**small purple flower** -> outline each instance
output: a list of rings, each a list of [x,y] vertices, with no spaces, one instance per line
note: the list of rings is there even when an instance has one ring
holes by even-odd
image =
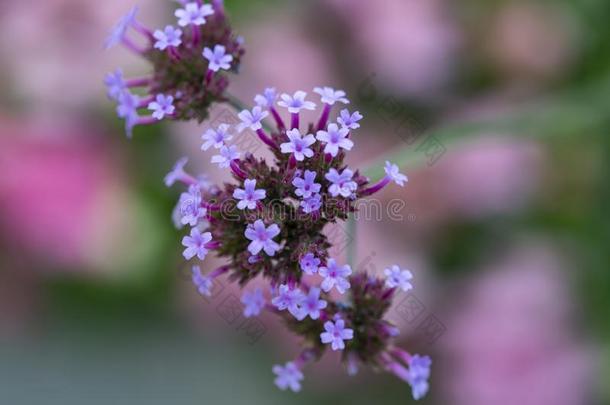
[[[246,110],[241,111],[238,115],[238,117],[241,121],[237,128],[240,133],[247,128],[251,129],[253,131],[259,131],[262,127],[261,121],[266,118],[270,114],[266,111],[263,111],[260,106],[255,106],[252,111]]]
[[[297,91],[291,96],[285,93],[280,96],[282,100],[278,102],[278,105],[287,108],[290,113],[299,113],[301,109],[314,110],[316,107],[315,103],[305,100],[307,93],[303,91]]]
[[[244,182],[244,189],[238,188],[235,189],[233,195],[234,198],[240,200],[237,205],[237,208],[243,210],[247,208],[251,210],[256,208],[257,202],[259,200],[263,200],[266,196],[266,191],[263,189],[256,189],[256,179],[246,179]]]
[[[309,134],[303,137],[298,129],[292,129],[285,132],[290,141],[280,145],[281,151],[283,153],[292,153],[294,157],[297,161],[303,161],[306,157],[311,158],[314,154],[313,150],[308,147],[315,143],[315,139],[313,135]]]
[[[155,101],[148,104],[148,109],[153,111],[152,116],[158,120],[162,120],[166,115],[170,115],[174,113],[175,109],[173,103],[174,99],[173,96],[167,96],[163,94],[157,94]]]
[[[183,31],[170,25],[168,25],[162,30],[156,30],[153,35],[156,41],[153,47],[162,51],[169,47],[178,47],[182,42],[181,37]]]
[[[336,259],[328,259],[326,266],[319,267],[319,275],[325,278],[324,279],[321,284],[321,288],[326,292],[331,291],[335,287],[339,293],[344,294],[346,290],[350,288],[350,284],[347,278],[352,272],[351,267],[348,265],[339,266],[336,261]]]
[[[284,366],[278,365],[274,365],[272,369],[273,373],[277,376],[274,382],[277,387],[282,390],[285,390],[289,388],[294,392],[299,392],[301,389],[301,385],[300,381],[302,381],[304,377],[302,373],[295,363],[291,362],[287,362]]]
[[[310,275],[317,273],[319,265],[321,261],[312,253],[307,253],[301,258],[299,262],[301,270]]]
[[[203,53],[203,57],[209,61],[208,69],[214,72],[218,72],[220,69],[229,70],[231,67],[231,63],[233,59],[233,56],[229,54],[226,54],[226,48],[222,45],[215,45],[213,50],[207,47],[204,48]]]
[[[212,156],[211,163],[218,164],[220,168],[225,168],[229,167],[231,161],[239,158],[239,152],[237,152],[237,146],[234,145],[229,147],[225,145],[220,148],[220,154]]]
[[[204,4],[200,6],[195,2],[191,2],[185,4],[183,9],[177,9],[174,14],[178,19],[178,23],[181,27],[185,27],[189,25],[194,25],[198,26],[206,23],[206,17],[214,13],[213,7],[208,4]]]
[[[263,93],[264,94],[259,94],[255,96],[254,100],[257,105],[263,108],[269,108],[273,107],[276,101],[278,96],[275,88],[266,88]]]
[[[229,134],[230,125],[226,124],[220,124],[217,129],[209,129],[202,135],[202,139],[205,141],[200,148],[205,151],[206,150],[213,146],[214,148],[218,149],[225,145],[227,141],[232,140],[232,135]]]
[[[204,296],[210,297],[212,294],[213,281],[211,277],[202,275],[201,271],[199,266],[192,266],[192,280],[194,284],[197,288],[199,293]]]
[[[345,104],[349,104],[349,100],[345,97],[346,93],[341,90],[335,90],[330,87],[325,87],[321,88],[319,87],[314,88],[314,92],[320,95],[322,103],[329,105],[334,105],[336,101]]]
[[[309,290],[308,294],[304,296],[300,303],[299,320],[301,320],[308,316],[313,320],[317,320],[320,316],[320,310],[321,310],[327,307],[327,301],[320,299],[320,288],[313,287]]]
[[[406,175],[400,173],[398,166],[386,160],[384,170],[388,179],[395,182],[399,186],[403,187],[405,182],[408,182],[408,179]]]
[[[279,244],[272,239],[280,233],[280,227],[276,224],[272,224],[267,228],[261,219],[254,221],[254,224],[249,224],[245,231],[245,237],[252,242],[248,245],[248,251],[253,255],[257,254],[263,249],[267,255],[274,256],[276,252],[279,248]]]
[[[123,91],[119,96],[117,108],[116,107],[117,114],[120,118],[124,118],[126,119],[131,116],[137,116],[137,112],[140,101],[140,98],[136,95],[128,91]]]
[[[182,240],[182,245],[186,247],[182,255],[188,260],[196,256],[201,260],[204,260],[208,252],[208,248],[205,246],[212,240],[212,236],[210,232],[206,232],[202,234],[200,230],[196,227],[191,229],[190,236],[185,236]]]
[[[309,170],[305,170],[303,177],[295,176],[291,184],[296,187],[295,194],[298,196],[306,199],[312,196],[312,194],[320,192],[321,186],[319,183],[315,183],[315,180],[317,173]]]
[[[138,11],[138,7],[134,6],[128,13],[123,16],[113,28],[110,33],[106,40],[105,45],[105,49],[108,49],[118,44],[123,40],[125,35],[128,28],[134,24],[136,16]]]
[[[399,288],[406,292],[413,288],[411,283],[409,282],[413,277],[412,273],[408,270],[402,270],[398,265],[394,265],[384,270],[384,274],[386,275],[386,280],[385,285],[390,288]]]
[[[343,319],[340,319],[335,322],[331,321],[324,322],[324,326],[325,332],[320,333],[321,342],[325,344],[330,343],[333,351],[342,350],[346,347],[344,341],[353,339],[353,330],[349,328],[345,328],[345,323]]]
[[[333,197],[336,197],[340,195],[345,198],[350,197],[355,192],[357,188],[357,184],[353,181],[352,182],[353,172],[349,169],[344,169],[340,174],[336,169],[331,168],[325,177],[331,184],[328,190]]]
[[[175,164],[170,172],[164,177],[164,182],[167,187],[171,187],[174,183],[182,178],[186,177],[187,175],[184,170],[185,165],[189,162],[187,157],[181,157]]]
[[[281,284],[278,289],[278,294],[272,299],[272,303],[278,310],[282,311],[287,309],[295,318],[299,319],[303,319],[305,317],[300,317],[301,312],[301,308],[300,306],[305,296],[301,290],[297,288],[291,288],[285,284]]]
[[[415,400],[419,400],[428,393],[429,385],[428,380],[430,376],[431,360],[429,356],[422,356],[415,354],[410,359],[409,363],[408,380],[412,390],[412,394]]]
[[[244,292],[241,298],[241,301],[244,305],[244,309],[243,313],[246,318],[258,316],[265,305],[265,299],[263,295],[263,291],[259,288],[251,292]]]
[[[196,226],[199,222],[200,219],[204,218],[207,213],[207,209],[202,206],[202,199],[200,190],[198,185],[194,185],[189,188],[188,192],[182,193],[179,200],[180,208],[180,222],[184,225]]]
[[[320,194],[312,194],[310,197],[305,199],[300,202],[300,206],[306,214],[310,214],[311,213],[319,210],[322,204],[321,198],[322,200],[322,198]]]
[[[327,131],[321,130],[317,132],[316,138],[321,142],[327,143],[326,144],[323,152],[335,157],[338,153],[340,148],[347,150],[347,151],[351,150],[354,144],[351,140],[347,138],[349,131],[345,128],[339,128],[336,124],[332,123],[328,125]]]
[[[113,73],[108,73],[105,77],[104,82],[107,88],[107,96],[111,99],[118,100],[123,92],[127,89],[127,85],[123,77],[123,73],[121,69],[116,69]]]
[[[340,113],[340,117],[337,118],[337,120],[342,127],[353,130],[360,128],[360,124],[358,122],[364,117],[357,111],[350,115],[349,111],[347,109],[343,109]]]

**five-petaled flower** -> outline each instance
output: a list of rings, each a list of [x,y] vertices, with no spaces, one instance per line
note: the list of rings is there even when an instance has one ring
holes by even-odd
[[[285,390],[289,388],[294,392],[297,392],[301,390],[301,385],[300,381],[302,381],[304,377],[302,373],[295,363],[291,362],[287,362],[285,366],[277,365],[273,366],[272,370],[276,377],[274,382],[276,386],[282,390]]]
[[[213,281],[211,277],[202,275],[201,270],[199,266],[192,266],[192,280],[194,284],[197,288],[199,293],[202,295],[210,297],[212,295]]]
[[[248,251],[253,255],[257,255],[262,249],[268,256],[274,256],[277,250],[279,250],[279,244],[272,239],[280,233],[280,227],[276,224],[271,224],[270,226],[266,227],[263,221],[259,219],[254,222],[254,224],[248,224],[244,234],[247,239],[251,241],[248,247]]]
[[[301,270],[310,275],[317,273],[319,266],[321,262],[313,253],[307,253],[300,259],[299,263]]]
[[[398,185],[402,187],[406,181],[408,183],[408,179],[406,175],[400,173],[398,166],[386,160],[384,170],[388,179],[395,182]]]
[[[166,115],[170,115],[174,113],[175,109],[174,104],[173,106],[174,97],[170,95],[158,94],[156,97],[155,101],[150,102],[148,105],[149,110],[153,111],[152,116],[158,120],[162,120]]]
[[[241,302],[244,304],[244,308],[243,315],[247,318],[259,315],[265,305],[265,300],[262,289],[258,288],[253,291],[249,292],[244,292],[241,298]]]
[[[182,34],[182,30],[174,27],[168,24],[163,30],[157,30],[152,34],[156,40],[154,47],[160,50],[164,50],[169,47],[178,47],[182,42],[181,38]]]
[[[357,188],[357,184],[352,180],[353,176],[353,173],[350,169],[346,168],[340,173],[335,169],[331,168],[325,177],[331,184],[328,190],[330,194],[334,197],[336,197],[340,195],[345,198],[351,197]]]
[[[326,265],[319,268],[318,272],[320,276],[325,277],[321,284],[321,288],[326,292],[330,291],[335,287],[339,293],[344,294],[350,287],[350,283],[346,278],[351,275],[352,271],[350,265],[344,265],[342,266],[338,265],[335,259],[329,258]]]
[[[182,245],[186,247],[182,255],[188,260],[196,256],[201,260],[204,260],[208,252],[209,242],[213,241],[212,240],[212,236],[210,232],[201,233],[201,232],[197,227],[191,229],[190,236],[185,236],[182,240]]]
[[[412,285],[410,281],[413,277],[412,273],[408,270],[402,270],[398,265],[394,265],[389,268],[385,268],[384,272],[386,279],[385,285],[390,288],[395,288],[397,287],[406,292],[412,289]]]
[[[266,190],[262,189],[256,189],[256,179],[246,179],[244,182],[244,189],[236,188],[233,193],[233,198],[240,200],[237,204],[237,208],[243,210],[247,208],[251,210],[256,208],[257,201],[262,200],[266,197]]]
[[[199,223],[200,219],[204,218],[207,213],[207,209],[202,206],[202,199],[200,190],[198,185],[192,185],[187,192],[181,194],[179,202],[179,209],[182,225],[186,225],[195,226]]]
[[[421,356],[417,354],[411,356],[409,363],[408,381],[412,388],[412,394],[415,400],[418,400],[425,396],[429,387],[428,380],[430,376],[430,369],[432,361],[429,356]]]
[[[116,69],[113,73],[108,73],[105,77],[104,82],[107,88],[107,96],[111,99],[118,100],[121,95],[126,89],[127,85],[123,77],[123,73],[121,69]]]
[[[297,161],[303,161],[306,157],[311,158],[314,154],[313,150],[309,147],[315,143],[314,135],[308,134],[303,137],[298,129],[292,129],[285,132],[289,139],[289,142],[283,143],[280,146],[282,153],[292,153],[294,157]]]
[[[349,328],[345,328],[345,322],[343,319],[339,319],[334,322],[332,321],[328,321],[324,323],[324,327],[325,331],[320,334],[320,338],[322,343],[326,344],[330,343],[333,351],[342,350],[346,347],[344,341],[353,339],[354,334],[353,330]]]
[[[322,103],[329,105],[333,105],[337,102],[340,102],[344,104],[349,104],[349,100],[346,97],[345,91],[341,90],[336,90],[330,87],[315,87],[314,92],[320,95]]]
[[[239,113],[238,117],[241,121],[237,128],[240,133],[245,129],[248,128],[254,131],[260,130],[262,127],[261,121],[269,115],[268,111],[263,111],[260,106],[255,106],[252,111],[248,110],[244,110]]]
[[[317,173],[309,170],[305,170],[303,177],[296,175],[291,184],[296,187],[295,194],[300,197],[306,199],[312,196],[312,194],[319,192],[321,188],[321,184],[315,182],[315,180]]]
[[[204,142],[201,147],[202,150],[207,150],[211,147],[218,149],[224,146],[228,141],[232,139],[232,135],[229,134],[230,125],[226,124],[221,124],[215,129],[208,129],[202,136],[202,140],[206,141]]]
[[[281,284],[278,289],[277,294],[272,300],[272,304],[279,310],[282,311],[287,309],[294,317],[298,319],[303,319],[300,317],[301,311],[301,304],[305,296],[301,290],[297,288],[292,288],[285,284]]]
[[[197,26],[202,25],[206,23],[206,17],[212,15],[214,11],[212,6],[208,4],[198,5],[197,2],[190,2],[185,4],[183,9],[178,9],[175,11],[175,15],[178,19],[178,25],[185,27],[189,25],[193,25]]]
[[[261,107],[268,108],[273,107],[277,99],[277,93],[275,88],[266,88],[263,93],[264,94],[259,94],[255,96],[254,100],[257,105]]]
[[[119,95],[118,104],[116,109],[118,117],[125,118],[137,116],[137,109],[139,108],[140,98],[136,95],[128,91],[124,91]]]
[[[329,154],[333,157],[336,157],[340,148],[350,151],[354,144],[347,136],[349,135],[349,130],[343,127],[339,128],[337,124],[332,123],[328,125],[327,131],[321,130],[317,132],[316,139],[326,144],[323,152]]]
[[[299,315],[298,319],[301,320],[308,316],[313,320],[317,320],[320,316],[320,311],[327,307],[327,302],[320,298],[320,289],[316,287],[312,287],[306,295],[302,299],[299,305]]]
[[[304,213],[309,214],[319,210],[322,204],[322,198],[320,194],[314,194],[310,196],[311,197],[305,199],[300,202],[300,206],[303,210]]]
[[[237,146],[233,145],[234,146],[227,146],[225,145],[220,148],[220,154],[212,156],[211,163],[218,164],[219,168],[225,168],[229,167],[231,161],[239,158],[239,153],[237,150]]]
[[[231,68],[231,63],[233,60],[233,56],[229,54],[226,54],[226,50],[225,46],[221,45],[215,45],[213,50],[207,47],[204,48],[203,53],[203,57],[209,61],[208,68],[210,71],[217,72],[221,69],[228,70]]]
[[[337,121],[342,127],[353,130],[360,128],[360,124],[358,122],[364,117],[357,111],[351,114],[347,109],[343,109],[340,113],[340,117],[337,118]]]
[[[285,93],[280,96],[281,100],[277,105],[287,108],[289,112],[294,114],[299,113],[301,109],[314,110],[317,104],[305,100],[307,93],[303,91],[297,91],[291,96]]]

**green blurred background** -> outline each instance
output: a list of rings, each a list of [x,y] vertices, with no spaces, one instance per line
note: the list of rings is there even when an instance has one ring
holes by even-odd
[[[244,36],[247,54],[229,90],[246,104],[267,85],[288,92],[325,84],[347,90],[354,108],[365,115],[350,162],[376,180],[386,158],[398,162],[411,178],[406,189],[388,189],[379,196],[382,202],[405,201],[400,220],[362,221],[342,228],[338,238],[350,246],[340,253],[360,271],[379,272],[396,261],[415,273],[415,296],[422,309],[419,319],[406,319],[396,307],[389,316],[402,330],[400,344],[410,350],[430,354],[434,361],[431,391],[422,404],[610,404],[610,340],[610,186],[610,2],[602,0],[571,1],[477,0],[328,0],[302,1],[226,0],[235,30]],[[224,180],[199,149],[199,137],[207,125],[175,124],[136,129],[134,140],[126,140],[102,85],[103,74],[121,65],[129,77],[146,74],[147,65],[125,50],[100,50],[108,29],[132,5],[123,1],[33,0],[0,3],[0,350],[0,391],[5,404],[287,404],[395,404],[412,402],[409,387],[390,375],[363,370],[357,377],[347,378],[335,355],[306,370],[303,391],[297,395],[275,389],[271,367],[296,356],[299,345],[273,317],[262,317],[265,333],[257,340],[219,310],[223,303],[240,293],[226,283],[210,303],[195,294],[180,254],[180,236],[169,219],[179,191],[166,189],[161,179],[178,156],[190,156],[192,166],[217,181]],[[141,0],[141,20],[154,29],[172,22],[173,1]],[[420,323],[431,316],[438,327],[432,335]],[[218,106],[212,117],[234,112],[228,106]]]

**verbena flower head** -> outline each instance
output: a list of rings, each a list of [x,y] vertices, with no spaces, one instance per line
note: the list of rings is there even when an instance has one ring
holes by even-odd
[[[244,51],[241,38],[234,35],[221,2],[216,1],[211,4],[203,4],[197,1],[183,3],[175,12],[179,28],[169,25],[162,29],[150,30],[136,20],[137,8],[131,9],[113,29],[106,42],[106,49],[120,43],[150,64],[152,73],[144,77],[123,80],[122,75],[105,76],[109,96],[120,103],[122,93],[136,90],[140,99],[154,101],[157,96],[173,97],[173,112],[161,114],[151,109],[153,115],[146,115],[146,111],[139,111],[148,107],[148,102],[142,104],[138,103],[128,114],[124,113],[119,115],[126,122],[126,131],[129,135],[135,126],[152,124],[157,121],[156,117],[161,116],[165,119],[202,121],[209,116],[209,109],[213,103],[226,101],[225,91],[229,83],[226,71],[237,72]]]
[[[304,350],[291,362],[273,367],[276,385],[282,389],[300,390],[304,367],[327,351],[340,351],[347,369],[353,372],[360,366],[368,365],[389,371],[412,386],[414,396],[420,397],[427,389],[426,365],[410,367],[411,355],[395,347],[394,343],[398,330],[385,316],[399,290],[411,289],[412,275],[405,270],[390,268],[386,278],[352,272],[350,266],[330,256],[329,251],[333,245],[325,231],[327,226],[346,219],[356,211],[358,201],[403,178],[397,169],[390,163],[384,177],[374,184],[345,162],[346,153],[356,147],[352,134],[361,116],[346,112],[338,117],[328,99],[322,102],[319,121],[306,124],[300,122],[301,109],[315,109],[315,103],[306,100],[306,91],[298,91],[293,95],[283,94],[277,102],[276,89],[267,89],[256,98],[257,107],[239,112],[241,127],[253,130],[233,136],[258,138],[268,149],[271,158],[263,159],[237,147],[247,141],[228,146],[229,122],[204,133],[204,150],[216,148],[212,161],[232,176],[232,181],[215,186],[203,187],[195,177],[185,172],[185,160],[179,161],[166,180],[168,184],[179,182],[199,191],[201,212],[193,211],[190,201],[185,204],[187,235],[183,240],[185,259],[202,260],[212,252],[225,261],[222,272],[245,288],[254,278],[268,281],[270,288],[243,294],[244,316],[254,316],[263,311],[270,311],[283,318],[291,331],[302,338]],[[334,92],[335,104],[345,96]],[[331,97],[330,91],[322,89],[323,97]],[[276,104],[289,110],[276,111]],[[316,142],[313,132],[322,135]],[[338,293],[342,301],[334,300]]]

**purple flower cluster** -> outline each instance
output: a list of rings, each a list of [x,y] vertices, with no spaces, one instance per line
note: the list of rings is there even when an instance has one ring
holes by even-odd
[[[134,126],[152,124],[162,119],[197,120],[202,121],[208,117],[208,110],[213,102],[225,101],[224,93],[229,81],[220,71],[236,71],[243,53],[242,40],[234,36],[225,14],[221,0],[205,5],[201,0],[185,1],[175,12],[177,26],[169,25],[162,29],[150,30],[137,21],[138,8],[134,7],[123,17],[111,31],[105,43],[106,49],[121,44],[147,61],[152,65],[152,72],[148,77],[125,79],[120,68],[105,77],[108,97],[117,102],[117,115],[125,120],[126,133],[131,138]],[[128,35],[131,30],[138,34],[137,42]]]
[[[412,274],[396,265],[385,270],[385,280],[354,273],[349,266],[328,255],[331,244],[323,230],[328,223],[346,219],[349,213],[354,212],[356,199],[373,194],[391,182],[403,185],[407,178],[391,163],[386,163],[386,175],[377,184],[369,185],[369,180],[344,164],[345,154],[355,146],[350,133],[359,126],[360,113],[342,110],[336,122],[330,122],[333,104],[349,103],[344,92],[325,87],[314,89],[320,95],[323,108],[317,124],[301,125],[300,110],[316,110],[316,104],[308,100],[306,91],[279,95],[270,87],[254,99],[257,107],[239,112],[240,123],[233,126],[225,123],[204,132],[202,150],[216,149],[210,161],[231,172],[237,184],[225,184],[221,187],[204,187],[192,176],[184,172],[185,160],[180,160],[165,180],[169,184],[180,180],[189,190],[180,197],[178,211],[181,215],[181,223],[192,227],[191,234],[183,239],[185,259],[204,258],[212,248],[229,262],[222,269],[243,286],[258,276],[268,280],[271,287],[268,293],[260,289],[244,293],[242,299],[245,317],[257,316],[266,309],[285,318],[290,328],[307,342],[307,349],[294,361],[273,367],[278,388],[299,391],[303,377],[302,368],[310,361],[321,356],[325,349],[343,352],[352,374],[362,364],[380,365],[402,378],[399,367],[392,364],[393,348],[391,341],[398,330],[383,318],[397,289],[409,291]],[[231,139],[253,135],[243,132],[249,128],[260,141],[267,145],[275,157],[272,164],[226,143]],[[427,375],[412,368],[409,380],[415,396],[420,396],[427,388]],[[285,108],[290,121],[288,126],[276,106]],[[272,118],[276,127],[270,130],[263,121]],[[209,284],[220,272],[216,270],[205,280]],[[200,276],[196,287],[202,291]],[[344,296],[340,302],[332,298]]]
[[[395,265],[385,270],[385,278],[353,273],[351,267],[328,255],[332,244],[325,232],[326,225],[345,220],[356,210],[356,201],[377,192],[392,182],[403,187],[408,180],[393,163],[386,162],[384,177],[374,184],[345,163],[345,155],[355,147],[352,133],[360,127],[361,113],[345,109],[333,111],[350,103],[345,92],[328,87],[313,88],[320,100],[311,101],[307,92],[281,93],[270,87],[254,98],[255,107],[238,112],[239,124],[221,123],[202,134],[201,151],[213,151],[210,162],[232,174],[233,182],[215,186],[185,170],[187,158],[180,159],[164,179],[166,185],[183,184],[186,190],[180,195],[172,216],[177,228],[188,228],[182,240],[184,260],[202,262],[212,252],[227,261],[224,265],[204,274],[199,264],[192,265],[192,281],[200,294],[211,297],[216,277],[226,274],[243,287],[256,278],[267,281],[269,288],[244,291],[241,299],[244,317],[255,317],[267,311],[284,318],[289,329],[303,339],[305,348],[294,360],[272,368],[277,386],[283,390],[300,391],[304,366],[321,357],[326,350],[340,351],[350,376],[357,372],[359,365],[368,365],[391,372],[411,385],[414,398],[419,399],[427,392],[431,360],[394,347],[393,341],[399,330],[384,318],[397,290],[411,290],[412,273]],[[138,22],[136,7],[120,20],[105,43],[108,48],[120,43],[150,62],[153,67],[151,76],[126,80],[120,68],[106,76],[107,96],[117,102],[117,115],[125,119],[128,136],[136,125],[151,124],[164,119],[204,121],[212,103],[226,101],[224,93],[229,83],[224,71],[237,71],[243,51],[242,40],[234,38],[221,1],[181,0],[175,15],[177,23],[151,32]],[[270,161],[257,157],[229,141],[254,136],[267,147],[273,157]],[[315,111],[320,106],[319,119],[306,125],[300,121],[302,110]],[[139,34],[143,47],[127,36],[131,29]],[[139,115],[147,108],[149,115]]]

